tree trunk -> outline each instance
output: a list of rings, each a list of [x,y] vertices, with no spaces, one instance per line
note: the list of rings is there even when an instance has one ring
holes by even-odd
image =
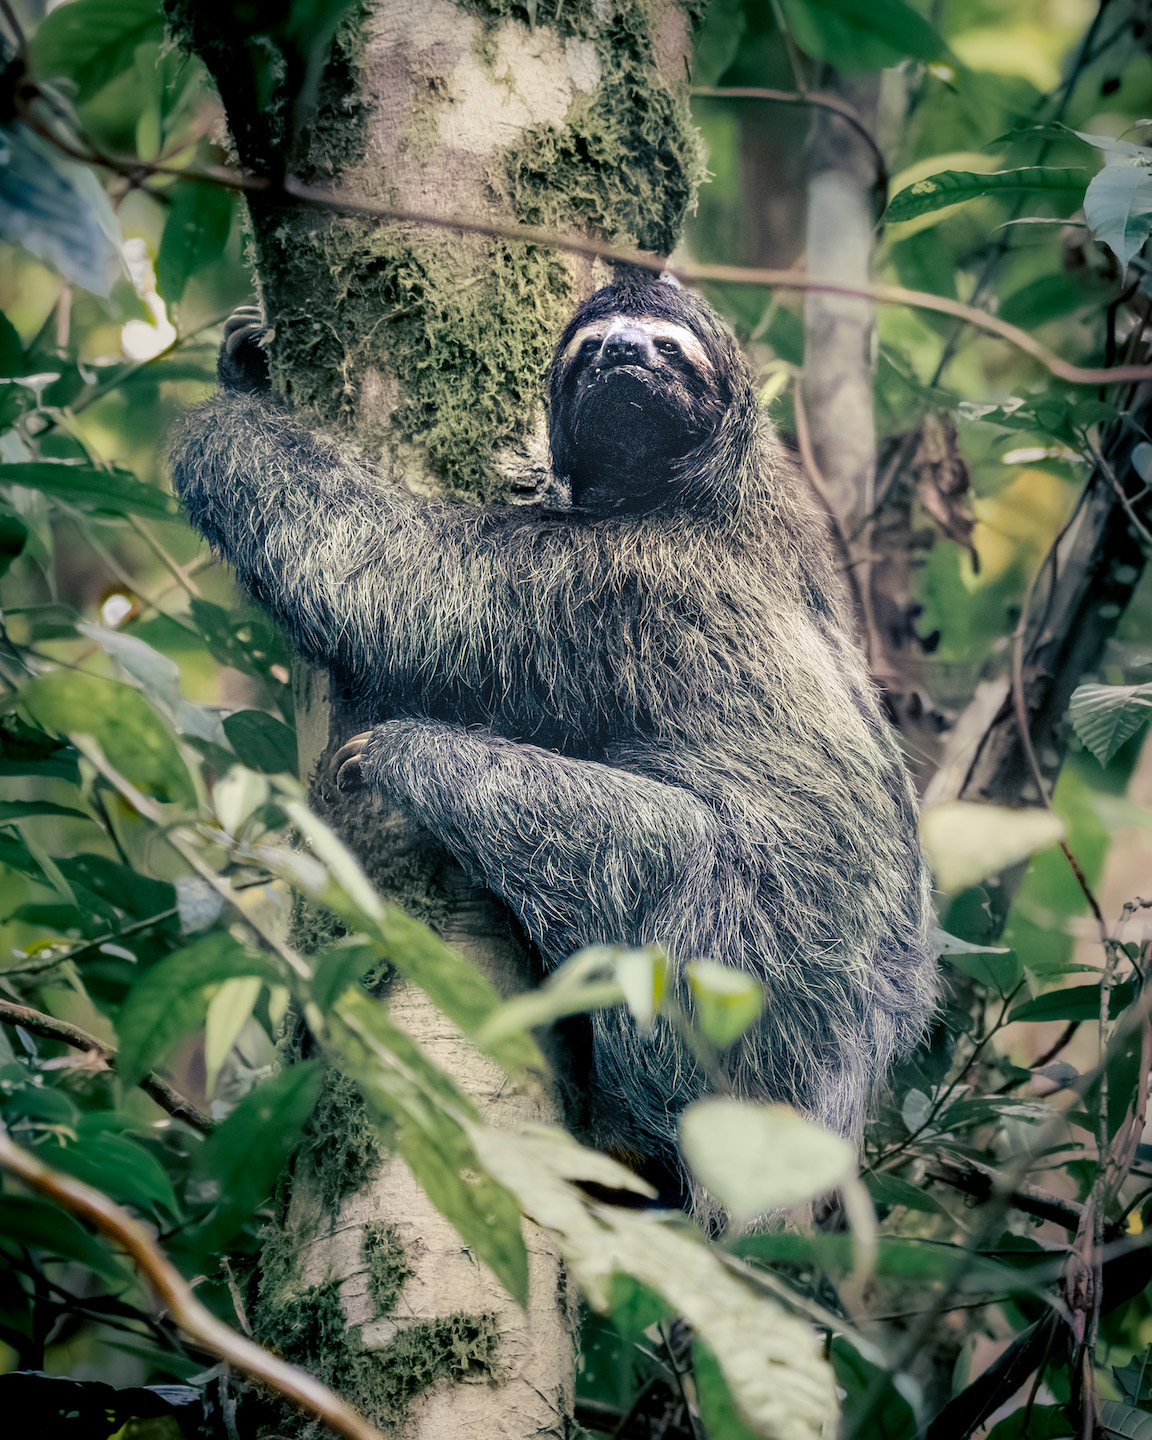
[[[289,18],[257,38],[186,0],[167,0],[176,36],[204,59],[218,86],[241,164],[259,176],[293,178],[395,209],[540,225],[669,253],[702,169],[687,111],[689,12],[673,0],[568,0],[538,8],[534,0],[368,0],[349,11],[319,65],[294,39]],[[398,484],[467,501],[532,500],[532,480],[543,475],[543,376],[558,332],[579,299],[612,277],[602,263],[529,246],[405,224],[386,224],[293,205],[276,185],[249,200],[252,252],[265,311],[276,332],[270,352],[274,386],[286,401],[349,435]],[[574,1311],[556,1255],[530,1223],[531,1302],[523,1313],[430,1205],[400,1160],[382,1154],[352,1086],[332,1075],[277,1230],[264,1249],[255,1315],[258,1332],[341,1390],[381,1426],[416,1437],[563,1435],[573,1400]],[[325,675],[299,668],[297,690],[301,765],[314,805],[356,850],[377,885],[467,953],[506,995],[535,982],[534,962],[511,915],[417,829],[358,796],[349,800],[335,792],[330,756],[349,736],[386,717],[366,714]],[[451,1072],[493,1124],[553,1118],[555,1109],[514,1092],[415,989],[393,987],[389,1004],[436,1062]],[[296,943],[313,947],[330,933],[324,916],[301,915]]]

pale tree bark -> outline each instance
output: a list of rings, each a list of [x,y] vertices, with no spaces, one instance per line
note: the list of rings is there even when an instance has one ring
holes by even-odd
[[[702,168],[687,111],[689,9],[671,0],[565,0],[560,5],[491,0],[367,0],[347,13],[317,89],[288,45],[272,101],[255,96],[250,55],[281,41],[263,36],[250,44],[186,0],[167,0],[176,37],[202,56],[218,85],[239,161],[256,174],[297,179],[395,209],[540,225],[669,253]],[[399,484],[468,501],[531,497],[531,478],[541,468],[542,376],[559,329],[578,300],[612,277],[602,262],[406,224],[381,224],[300,208],[274,189],[250,204],[252,250],[261,297],[276,335],[270,352],[274,383],[282,399],[345,431]],[[429,1203],[402,1162],[381,1152],[349,1085],[333,1078],[296,1174],[281,1229],[266,1245],[254,1309],[258,1332],[336,1386],[382,1427],[419,1438],[562,1435],[570,1424],[574,1377],[574,1305],[557,1258],[541,1232],[526,1221],[532,1300],[522,1312]],[[318,672],[296,675],[302,767],[314,804],[354,847],[378,885],[466,952],[507,995],[534,982],[533,961],[510,914],[409,823],[335,791],[329,761],[343,740],[376,721]],[[517,1093],[413,988],[391,988],[391,1010],[497,1125],[555,1118],[555,1101]],[[324,917],[304,915],[296,942],[315,945],[329,934]]]

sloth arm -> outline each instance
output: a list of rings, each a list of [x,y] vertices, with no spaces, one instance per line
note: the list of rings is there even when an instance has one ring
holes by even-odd
[[[466,668],[472,659],[463,650],[477,626],[466,623],[483,588],[475,571],[485,549],[479,532],[492,524],[483,512],[467,507],[449,507],[417,498],[382,477],[327,435],[303,424],[289,412],[260,397],[226,389],[207,402],[190,410],[174,430],[170,455],[174,487],[194,525],[230,563],[244,589],[283,626],[307,659],[336,668],[370,694],[405,666],[418,665],[429,634]]]
[[[716,912],[717,871],[723,846],[720,819],[692,792],[615,767],[569,757],[472,729],[425,720],[394,720],[368,731],[357,757],[361,783],[385,793],[413,814],[474,874],[510,905],[549,961],[556,964],[580,946],[592,943],[661,943],[685,954],[717,953],[722,938],[701,933]]]

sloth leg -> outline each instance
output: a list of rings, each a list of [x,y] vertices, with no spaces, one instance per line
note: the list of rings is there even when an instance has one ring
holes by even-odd
[[[597,942],[660,943],[680,953],[725,958],[732,938],[709,932],[722,850],[719,819],[692,793],[611,766],[575,759],[471,729],[422,720],[395,720],[357,737],[337,755],[342,788],[362,784],[387,793],[434,833],[458,859],[510,905],[550,961],[558,962],[580,946]]]

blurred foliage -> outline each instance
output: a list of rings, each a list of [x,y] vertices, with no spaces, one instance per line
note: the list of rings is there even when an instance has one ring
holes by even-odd
[[[7,25],[0,116],[0,604],[0,997],[119,1047],[114,1061],[0,1013],[0,1116],[11,1137],[145,1217],[213,1312],[242,1326],[263,1228],[275,1213],[278,1178],[320,1090],[319,1065],[338,1065],[361,1084],[375,1116],[463,1234],[515,1295],[526,1284],[514,1166],[484,1139],[468,1105],[356,983],[383,960],[407,974],[514,1075],[538,1063],[529,1029],[577,1008],[627,1000],[641,1024],[666,1004],[659,956],[580,956],[525,1006],[500,1010],[482,980],[420,927],[379,906],[350,857],[305,814],[297,787],[288,654],[267,619],[243,606],[178,516],[165,484],[162,437],[175,416],[212,386],[219,323],[251,293],[236,191],[191,177],[225,165],[219,109],[200,67],[166,42],[159,0],[70,0],[43,18],[38,0],[24,0],[26,40]],[[1143,582],[1070,713],[1068,757],[1053,799],[1070,850],[1104,910],[1105,940],[1060,849],[1034,855],[998,934],[994,872],[940,901],[948,997],[930,1047],[892,1081],[867,1138],[863,1180],[880,1225],[866,1279],[867,1226],[848,1204],[855,1234],[782,1232],[727,1240],[714,1284],[735,1276],[760,1338],[798,1316],[823,1328],[852,1440],[1078,1435],[1093,1390],[1107,1436],[1152,1432],[1151,1149],[1142,1139],[1148,1024],[1142,993],[1152,949],[1142,918],[1152,846],[1152,773],[1142,751],[1150,687],[1152,583]],[[713,0],[697,40],[696,84],[801,89],[886,65],[880,117],[892,202],[878,233],[878,277],[988,306],[1081,365],[1137,354],[1152,298],[1145,248],[1152,206],[1143,117],[1152,111],[1152,17],[1144,0],[779,0]],[[1137,475],[1152,480],[1152,451],[1122,392],[1071,388],[1000,342],[927,312],[887,307],[880,313],[875,407],[882,437],[894,443],[947,416],[966,483],[967,529],[912,499],[914,592],[929,687],[950,714],[1004,667],[1011,636],[1048,547],[1074,508],[1108,425],[1129,425]],[[102,1377],[121,1396],[38,1392],[45,1415],[70,1406],[93,1436],[191,1402],[204,1433],[225,1434],[221,1376],[156,1311],[123,1259],[60,1208],[6,1181],[0,1196],[0,1352],[4,1369]],[[685,1271],[682,1227],[660,1225],[667,1277],[581,1253],[573,1263],[598,1311],[585,1324],[579,1420],[596,1434],[734,1439],[761,1432],[754,1403],[733,1378],[747,1357],[700,1298],[657,1289]],[[686,243],[701,260],[789,265],[802,250],[804,106],[698,98],[711,175]],[[697,1116],[696,1144],[715,1189],[750,1214],[826,1185],[842,1161],[816,1146],[789,1163],[785,1195],[752,1159],[792,1140],[757,1116]],[[792,429],[791,382],[804,361],[802,303],[793,296],[720,286],[710,294],[742,334],[782,431]],[[290,73],[302,105],[344,4],[243,7],[243,49],[261,94]],[[303,962],[279,942],[294,889],[324,899],[363,940]],[[732,1042],[760,1003],[699,968],[694,977],[697,1040],[706,1056]],[[275,1046],[289,1005],[309,1017],[320,1060],[278,1071]],[[163,1112],[136,1083],[160,1068],[206,1113],[202,1126]],[[542,1144],[532,1163],[576,1207],[586,1204],[568,1178],[602,1172]],[[1017,837],[977,832],[968,848],[1025,857]],[[437,1189],[442,1161],[479,1179]],[[291,824],[313,835],[313,857],[289,847]],[[1093,1252],[1095,1295],[1076,1287]],[[612,1232],[627,1258],[628,1210]]]

